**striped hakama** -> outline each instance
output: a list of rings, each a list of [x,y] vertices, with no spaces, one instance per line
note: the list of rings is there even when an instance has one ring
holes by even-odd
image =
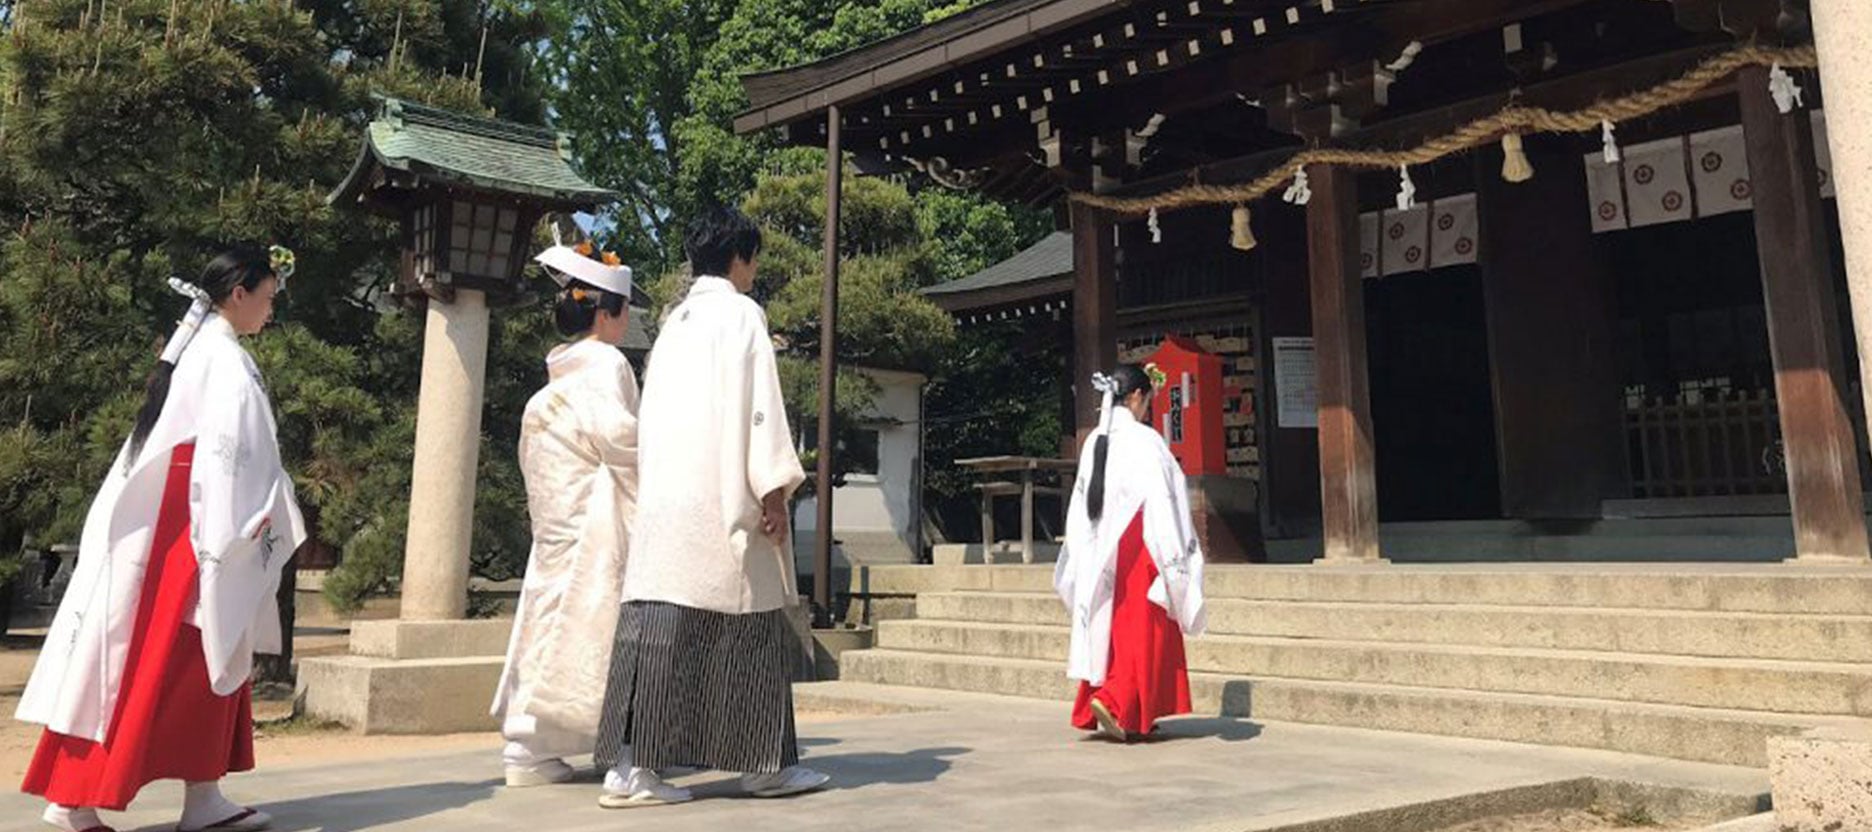
[[[771,773],[798,763],[798,752],[790,683],[802,650],[783,609],[747,614],[726,614],[655,601],[626,602],[620,615],[595,757],[601,767],[612,766],[627,752],[629,765],[652,769],[686,766],[747,773]]]

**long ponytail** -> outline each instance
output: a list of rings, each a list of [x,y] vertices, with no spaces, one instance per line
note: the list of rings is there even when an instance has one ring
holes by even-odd
[[[193,283],[213,305],[218,305],[230,295],[237,286],[252,290],[273,273],[269,252],[263,247],[242,245],[224,252],[209,263]],[[176,367],[177,357],[166,352],[152,371],[145,384],[145,398],[137,413],[129,441],[126,463],[126,471],[133,466],[164,408]]]
[[[1101,519],[1105,494],[1105,476],[1109,451],[1109,413],[1101,413],[1101,427],[1094,439],[1093,468],[1086,492],[1088,517],[1095,522]],[[1110,396],[1108,407],[1117,407],[1134,392],[1150,389],[1150,378],[1142,368],[1134,364],[1120,364],[1109,378]]]

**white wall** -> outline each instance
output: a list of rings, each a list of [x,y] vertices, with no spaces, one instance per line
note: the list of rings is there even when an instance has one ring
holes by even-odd
[[[867,419],[873,423],[865,427],[878,429],[878,472],[874,475],[849,474],[845,485],[835,490],[833,504],[835,536],[843,542],[848,558],[865,563],[913,563],[916,555],[915,491],[918,486],[920,398],[926,379],[915,373],[859,368],[881,388]],[[816,537],[817,513],[816,499],[800,500],[795,515],[796,558],[800,571],[810,573]]]

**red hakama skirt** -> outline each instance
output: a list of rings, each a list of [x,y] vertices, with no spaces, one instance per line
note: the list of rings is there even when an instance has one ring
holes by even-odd
[[[21,789],[60,805],[122,811],[149,782],[168,779],[207,783],[254,767],[250,685],[225,698],[212,692],[199,629],[189,623],[197,595],[197,561],[189,537],[189,477],[194,448],[192,443],[175,448],[157,522],[151,557],[142,585],[135,628],[125,662],[115,709],[104,743],[44,731]]]
[[[1128,734],[1149,734],[1158,718],[1192,712],[1182,631],[1161,607],[1148,600],[1148,592],[1159,573],[1143,539],[1143,515],[1141,510],[1128,526],[1118,545],[1110,645],[1110,660],[1104,684],[1096,687],[1082,680],[1072,713],[1072,725],[1083,730],[1095,730],[1098,722],[1090,706],[1095,698],[1104,705]]]

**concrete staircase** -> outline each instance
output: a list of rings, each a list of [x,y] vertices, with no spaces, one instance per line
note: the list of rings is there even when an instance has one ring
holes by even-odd
[[[1715,763],[1765,766],[1765,738],[1841,719],[1872,716],[1872,570],[1805,569],[1781,565],[1511,565],[1346,567],[1216,566],[1207,575],[1210,633],[1187,643],[1196,709],[1204,713],[1604,749]],[[914,618],[876,620],[876,648],[842,656],[841,679],[1066,700],[1077,686],[1063,674],[1069,632],[1064,608],[1050,590],[1050,565],[874,568],[863,581],[877,601],[914,594]],[[872,610],[903,610],[905,605],[882,603]]]

